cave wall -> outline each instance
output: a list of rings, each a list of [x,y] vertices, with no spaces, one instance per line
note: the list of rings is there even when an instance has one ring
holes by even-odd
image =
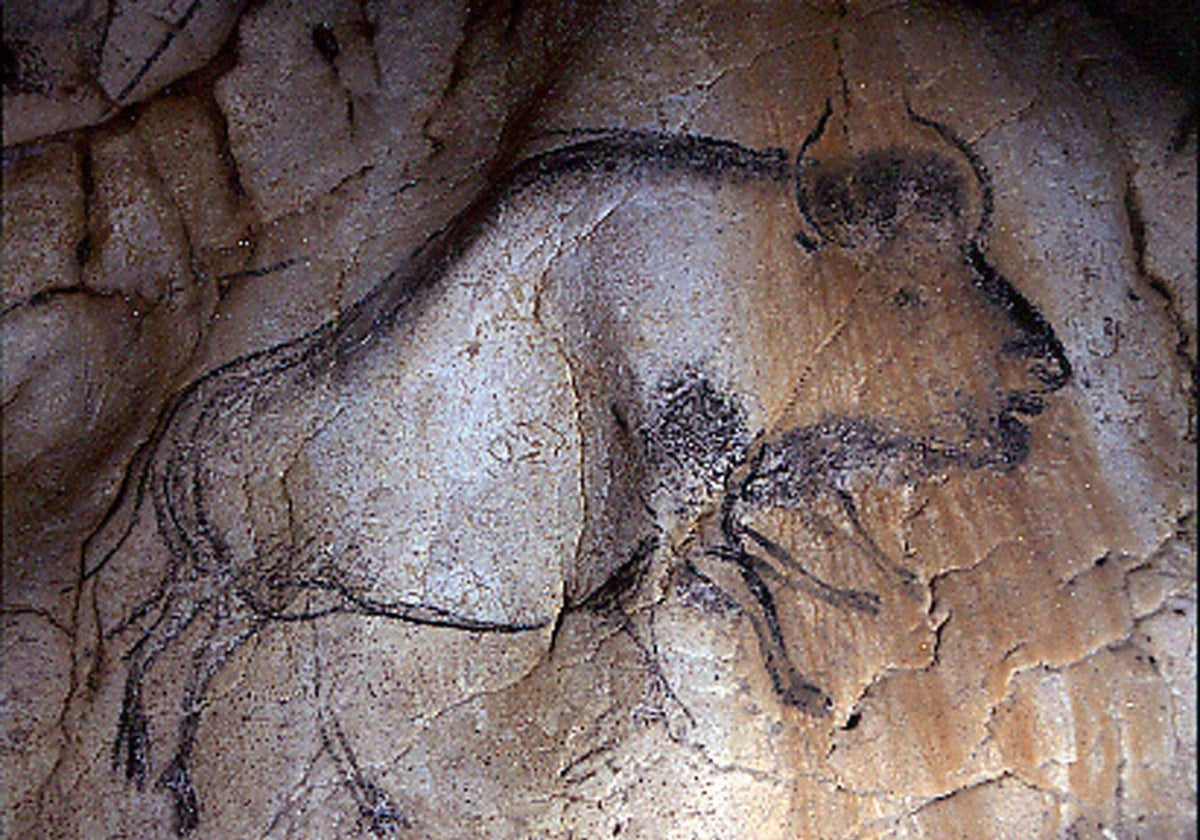
[[[267,3],[28,4],[4,11],[3,372],[3,833],[14,836],[811,837],[1192,836],[1195,824],[1195,106],[1184,84],[1145,65],[1114,23],[1075,3],[955,7],[939,4]]]

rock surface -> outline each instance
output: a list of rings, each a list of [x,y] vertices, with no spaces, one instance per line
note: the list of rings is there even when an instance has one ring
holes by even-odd
[[[4,12],[2,742],[5,837],[1183,837],[1196,831],[1195,429],[1196,127],[1189,87],[1146,66],[1112,25],[1076,3],[987,6],[760,3],[264,3],[25,4]]]

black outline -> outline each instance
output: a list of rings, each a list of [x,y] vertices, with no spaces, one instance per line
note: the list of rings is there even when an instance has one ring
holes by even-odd
[[[479,632],[522,633],[547,625],[482,622],[425,604],[375,601],[355,594],[333,568],[293,569],[298,546],[280,543],[252,569],[235,568],[223,534],[213,525],[209,452],[221,449],[223,431],[248,422],[270,401],[307,394],[313,376],[351,362],[374,335],[420,313],[421,299],[480,235],[494,211],[525,191],[570,175],[634,178],[672,173],[733,182],[766,181],[794,188],[801,216],[807,196],[799,187],[805,152],[827,127],[830,103],[792,166],[783,150],[755,151],[721,139],[629,131],[579,132],[589,139],[525,159],[415,253],[411,261],[336,318],[300,338],[232,361],[190,383],[166,406],[155,429],[130,466],[116,500],[85,545],[81,574],[83,582],[97,575],[124,546],[149,502],[157,532],[171,558],[154,592],[104,635],[108,638],[148,622],[127,654],[125,691],[113,751],[113,766],[141,789],[150,771],[148,723],[141,699],[142,680],[161,654],[200,619],[209,621],[203,640],[193,650],[193,665],[181,703],[173,753],[155,785],[170,792],[175,804],[177,833],[186,834],[197,825],[202,809],[187,770],[209,683],[235,651],[270,621],[305,621],[336,613],[382,616],[416,624]],[[1026,334],[1007,351],[1033,360],[1042,388],[1010,395],[1003,408],[972,433],[983,455],[937,442],[889,435],[863,421],[839,418],[768,441],[758,438],[726,462],[724,481],[744,462],[747,472],[725,495],[721,544],[710,548],[707,555],[734,564],[756,608],[749,610],[774,687],[784,702],[818,716],[830,713],[831,698],[796,671],[787,650],[769,580],[798,587],[838,607],[874,615],[881,603],[878,594],[836,587],[811,574],[785,549],[741,520],[738,514],[765,504],[806,509],[818,495],[831,494],[855,530],[849,544],[906,587],[916,576],[892,562],[866,532],[832,462],[813,464],[822,434],[856,437],[859,454],[900,464],[916,478],[946,467],[1012,469],[1027,456],[1028,430],[1016,414],[1037,414],[1045,395],[1066,385],[1072,373],[1064,351],[1047,320],[985,260],[982,242],[991,214],[990,180],[975,154],[947,129],[909,112],[915,121],[934,128],[970,160],[984,194],[983,218],[963,250],[977,288]],[[357,780],[355,797],[366,819],[377,798],[362,777],[339,724],[321,721],[325,748]],[[640,578],[640,567],[654,547],[646,543],[590,605],[613,601]],[[814,526],[832,529],[815,511],[809,511]],[[289,611],[303,594],[304,609]]]

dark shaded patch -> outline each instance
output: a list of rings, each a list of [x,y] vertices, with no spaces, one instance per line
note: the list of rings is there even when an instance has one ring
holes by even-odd
[[[738,488],[738,498],[754,507],[798,507],[825,493],[845,491],[855,479],[865,478],[878,483],[909,483],[934,475],[951,467],[1008,469],[1027,460],[1032,436],[1026,424],[1014,415],[1018,411],[1035,416],[1043,409],[1038,396],[1014,392],[1012,406],[988,417],[967,417],[967,433],[963,439],[951,441],[890,431],[870,420],[834,417],[812,426],[794,429],[757,449],[750,470]]]
[[[93,251],[92,238],[90,234],[86,234],[76,243],[75,254],[75,262],[81,268],[86,266],[91,257]]]
[[[312,26],[311,35],[312,44],[328,64],[334,65],[340,52],[340,47],[331,25],[325,21]]]
[[[996,461],[987,460],[979,466],[994,466],[1002,468],[1011,468],[1025,462],[1029,455],[1032,439],[1032,433],[1026,424],[1008,412],[1002,412],[995,420],[996,432],[995,443]]]
[[[610,405],[610,410],[614,421],[618,429],[622,436],[628,438],[631,432],[630,426],[625,414],[618,403],[614,401]]]
[[[0,45],[0,83],[5,91],[16,91],[19,79],[19,63],[15,47],[7,41],[3,41]]]
[[[950,159],[934,153],[895,149],[868,152],[849,161],[825,163],[801,158],[797,163],[796,203],[808,222],[823,237],[843,247],[857,247],[870,241],[891,239],[906,220],[915,218],[934,223],[960,218],[966,206],[966,187],[959,169]]]
[[[1108,21],[1130,50],[1146,68],[1168,80],[1195,101],[1197,87],[1200,83],[1200,7],[1192,0],[1084,0],[1084,6],[1095,17]]]
[[[36,47],[20,39],[5,39],[0,45],[0,83],[4,92],[10,94],[29,94],[50,92],[52,86],[48,80],[45,63]]]
[[[853,731],[858,727],[861,721],[861,712],[855,711],[848,716],[845,724],[840,727],[843,731]]]
[[[1180,153],[1186,145],[1188,137],[1196,133],[1200,87],[1200,5],[1193,0],[1084,0],[1084,7],[1096,18],[1107,21],[1139,63],[1152,73],[1164,79],[1184,96],[1186,104],[1185,111],[1178,120],[1168,144],[1169,152]]]
[[[659,402],[645,436],[648,463],[661,467],[674,468],[685,476],[699,480],[711,489],[720,485],[729,471],[741,461],[751,436],[747,429],[744,409],[734,395],[720,391],[706,378],[692,371],[661,385],[658,390]]]
[[[1186,147],[1189,137],[1195,135],[1200,121],[1200,104],[1193,93],[1192,101],[1186,110],[1177,121],[1168,145],[1169,151],[1175,154],[1182,152]]]
[[[933,457],[920,442],[906,435],[887,432],[873,422],[859,419],[832,418],[821,423],[789,431],[775,441],[763,445],[757,452],[750,470],[739,489],[741,499],[759,507],[795,507],[832,487],[846,484],[854,475],[879,473],[886,467],[899,468],[899,480],[911,480],[933,468]]]

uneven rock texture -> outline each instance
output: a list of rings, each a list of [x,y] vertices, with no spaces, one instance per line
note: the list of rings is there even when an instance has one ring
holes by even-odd
[[[17,837],[1184,837],[1196,825],[1196,135],[1194,83],[1150,65],[1096,4],[494,3],[193,3],[25,4],[4,11],[3,374],[2,835]]]

